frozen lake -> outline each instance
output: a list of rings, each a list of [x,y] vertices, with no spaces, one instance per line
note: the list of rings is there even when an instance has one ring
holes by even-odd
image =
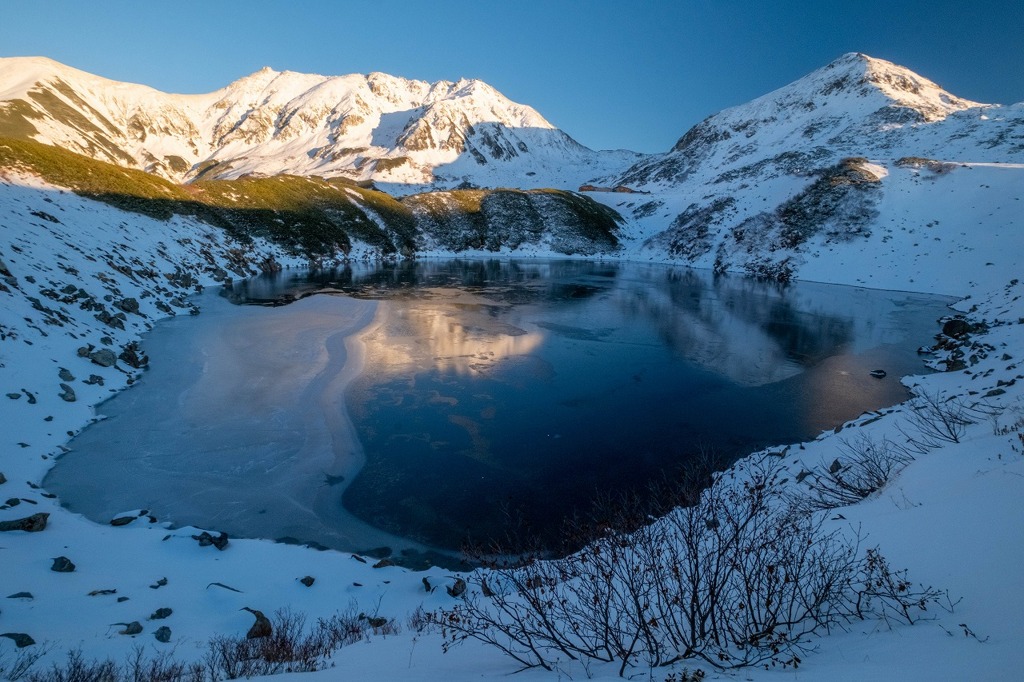
[[[153,366],[135,386],[97,408],[103,419],[75,438],[44,483],[70,508],[103,523],[122,511],[143,508],[176,525],[195,525],[241,536],[289,539],[358,552],[383,545],[406,553],[411,564],[430,548],[457,550],[466,539],[503,535],[511,515],[553,544],[561,519],[588,508],[596,495],[643,489],[651,481],[675,472],[703,447],[733,457],[766,445],[804,440],[864,412],[900,402],[907,394],[898,377],[925,371],[916,349],[931,341],[949,298],[804,283],[783,287],[678,267],[620,263],[462,260],[348,268],[315,274],[288,272],[235,285],[229,298],[250,303],[291,303],[274,307],[235,304],[211,291],[200,297],[203,315],[161,322],[143,341]],[[889,374],[879,381],[868,374],[879,367]]]

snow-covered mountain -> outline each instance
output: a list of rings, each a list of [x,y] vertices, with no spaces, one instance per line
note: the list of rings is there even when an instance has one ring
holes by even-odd
[[[33,143],[0,139],[0,500],[5,595],[0,622],[0,678],[39,652],[38,670],[68,660],[65,651],[76,648],[88,657],[171,656],[186,661],[210,660],[207,639],[231,634],[244,641],[253,608],[330,619],[349,601],[359,643],[335,652],[328,669],[308,679],[332,681],[343,668],[356,677],[464,680],[571,676],[621,680],[620,665],[563,660],[557,672],[529,671],[475,640],[446,655],[441,632],[417,629],[424,613],[458,604],[456,575],[440,567],[419,574],[338,554],[258,540],[233,539],[225,553],[203,544],[197,528],[167,528],[138,510],[100,526],[67,509],[40,484],[71,436],[95,418],[93,406],[136,380],[146,362],[136,343],[156,319],[193,310],[184,297],[200,285],[304,260],[268,241],[238,240],[195,216],[243,217],[294,230],[322,215],[325,195],[351,196],[361,215],[437,255],[473,249],[551,255],[574,233],[562,214],[581,197],[564,195],[554,211],[552,192],[437,192],[395,200],[363,188],[292,178],[169,186],[116,168],[103,166],[121,193],[113,203],[92,160],[78,167],[93,184],[55,183],[43,170],[68,164],[66,152],[24,163]],[[957,608],[893,632],[868,623],[820,640],[798,674],[806,680],[1012,679],[1020,664],[1022,594],[1004,574],[1023,560],[1024,382],[1019,356],[1024,344],[1024,283],[1019,273],[1024,230],[1024,105],[983,105],[959,99],[905,69],[861,55],[848,55],[788,87],[709,118],[684,136],[672,151],[607,174],[600,186],[624,185],[647,194],[596,191],[587,195],[632,217],[615,231],[616,255],[839,283],[959,295],[970,332],[957,341],[941,336],[947,371],[911,380],[920,394],[983,407],[952,440],[941,438],[866,500],[829,516],[827,530],[857,534],[919,580],[948,589]],[[337,79],[262,72],[211,95],[179,96],[99,79],[45,60],[0,60],[0,135],[30,137],[130,166],[138,164],[179,180],[282,170],[396,180],[417,169],[451,178],[521,177],[550,184],[608,165],[532,119],[530,109],[492,127],[467,114],[473,131],[438,113],[467,97],[497,98],[473,84],[433,86],[373,75]],[[788,471],[778,484],[796,486],[811,473],[837,464],[851,443],[903,443],[916,411],[906,405],[853,420],[799,447],[766,451]],[[370,143],[357,170],[348,157],[310,156],[306,144],[342,145],[359,135]],[[342,128],[355,103],[335,98],[348,78],[375,116]],[[375,234],[362,218],[342,222],[355,245]],[[706,662],[689,658],[661,671],[678,679]],[[749,668],[742,675],[758,682],[791,672]],[[379,632],[363,612],[409,626]],[[557,172],[554,164],[578,152],[582,163]],[[555,144],[540,147],[530,135],[546,131]],[[270,208],[256,199],[289,199]],[[430,164],[445,153],[448,166]]]
[[[198,95],[167,94],[145,86],[107,80],[44,58],[0,58],[0,134],[31,138],[96,158],[153,172],[173,180],[283,174],[337,176],[388,183],[453,187],[463,183],[482,186],[574,187],[596,176],[619,171],[641,157],[631,152],[596,152],[583,146],[548,122],[531,107],[512,102],[481,80],[422,82],[378,73],[329,77],[264,68],[217,91]]]
[[[936,193],[944,200],[975,186],[964,174],[979,164],[996,164],[1011,172],[1021,187],[1019,163],[1024,162],[1024,103],[1008,106],[976,103],[957,97],[908,69],[858,53],[851,53],[793,83],[750,102],[715,114],[690,129],[668,153],[643,159],[606,184],[621,185],[651,194],[632,196],[591,195],[634,217],[635,255],[658,258],[666,255],[702,266],[786,278],[798,274],[811,256],[840,243],[859,243],[892,227],[896,218],[884,208],[899,193],[922,180],[941,186]],[[897,218],[924,225],[941,216],[929,214],[934,205],[920,202]],[[1014,200],[1014,181],[1007,177],[1006,193],[990,198]]]

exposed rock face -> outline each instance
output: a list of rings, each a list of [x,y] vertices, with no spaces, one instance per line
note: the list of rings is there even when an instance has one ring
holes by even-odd
[[[615,251],[618,247],[617,234],[621,217],[614,211],[578,194],[552,190],[455,190],[410,196],[402,200],[411,209],[417,226],[426,242],[425,246],[454,251],[516,249],[526,246],[542,246],[564,254],[592,254]]]

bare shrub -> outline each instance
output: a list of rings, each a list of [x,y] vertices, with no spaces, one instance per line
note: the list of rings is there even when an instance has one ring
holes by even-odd
[[[563,660],[618,662],[620,676],[633,666],[666,666],[685,659],[698,659],[718,668],[798,665],[815,636],[858,619],[901,613],[912,623],[917,611],[941,594],[930,590],[913,590],[902,574],[893,573],[875,549],[861,557],[859,538],[823,528],[824,517],[793,503],[777,480],[781,469],[775,457],[750,465],[742,476],[723,475],[689,507],[677,508],[658,521],[627,532],[615,529],[615,523],[633,520],[630,510],[596,515],[607,525],[603,534],[580,551],[563,559],[549,560],[528,556],[522,564],[479,569],[469,579],[472,587],[458,604],[431,614],[445,636],[445,651],[469,638],[492,645],[525,667],[553,669]]]
[[[367,616],[357,611],[354,602],[347,610],[318,621],[313,627],[307,628],[305,618],[286,609],[278,610],[272,619],[271,636],[252,639],[236,636],[215,636],[208,642],[206,655],[201,663],[188,663],[176,660],[168,651],[149,658],[141,646],[135,648],[131,656],[121,665],[111,660],[86,660],[80,651],[69,652],[66,661],[43,671],[27,672],[45,650],[37,657],[16,659],[14,666],[0,667],[0,673],[13,680],[23,677],[30,682],[213,682],[286,672],[310,672],[325,669],[327,657],[342,647],[362,640],[372,633],[384,635],[397,633],[400,629],[394,619]]]
[[[908,402],[907,425],[899,427],[901,432],[907,439],[908,446],[920,453],[935,449],[946,443],[959,443],[966,431],[967,427],[977,422],[985,413],[985,408],[975,403],[969,404],[959,396],[946,397],[943,393],[927,393],[923,392]]]
[[[839,446],[840,454],[830,465],[821,464],[807,479],[808,490],[795,494],[794,505],[804,505],[811,511],[832,509],[857,503],[885,486],[891,478],[913,460],[913,456],[906,448],[887,439],[876,441],[869,436],[863,434],[854,440],[842,439]]]

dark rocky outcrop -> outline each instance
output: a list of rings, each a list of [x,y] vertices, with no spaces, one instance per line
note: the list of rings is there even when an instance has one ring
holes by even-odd
[[[41,512],[24,518],[8,521],[0,522],[0,531],[13,531],[40,532],[46,528],[49,513]]]

